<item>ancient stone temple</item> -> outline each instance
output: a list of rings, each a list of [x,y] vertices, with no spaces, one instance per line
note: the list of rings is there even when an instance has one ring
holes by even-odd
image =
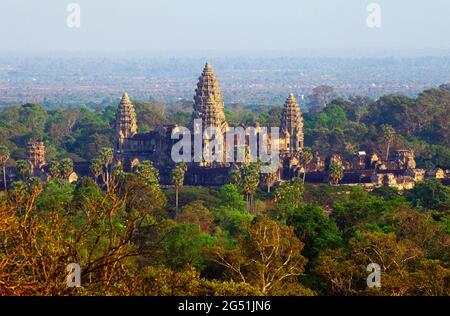
[[[293,94],[290,94],[285,102],[282,114],[280,130],[280,151],[287,153],[292,153],[297,151],[303,148],[304,141],[303,126],[303,119],[299,104]]]
[[[400,169],[414,169],[416,168],[416,164],[414,154],[415,153],[411,150],[406,149],[404,150],[397,150],[396,153],[396,158],[399,170]]]
[[[222,133],[225,133],[228,126],[224,113],[224,105],[218,81],[210,64],[207,62],[198,81],[197,88],[195,92],[192,119],[201,119],[203,128],[204,129],[208,127],[216,127],[221,129]]]
[[[415,168],[414,153],[410,150],[396,150],[396,159],[389,161],[383,161],[378,153],[361,150],[355,153],[349,161],[336,154],[321,157],[319,153],[315,153],[311,161],[304,166],[296,157],[304,145],[303,118],[299,104],[292,93],[286,100],[282,113],[280,124],[280,133],[278,141],[280,152],[280,167],[278,176],[283,180],[305,175],[306,181],[310,183],[322,183],[328,181],[328,167],[332,161],[341,162],[345,169],[344,177],[339,183],[348,184],[358,184],[370,189],[385,185],[400,188],[410,188],[414,183],[425,177],[436,178],[447,178],[445,171],[439,170],[425,174],[425,170]],[[172,148],[179,140],[171,137],[176,125],[162,125],[147,133],[138,133],[138,126],[134,106],[125,92],[119,104],[116,115],[116,142],[115,161],[123,164],[125,170],[129,170],[144,160],[150,160],[159,171],[162,184],[166,185],[171,183],[171,171],[175,165],[171,155]],[[229,128],[224,112],[224,105],[218,81],[211,67],[207,62],[199,78],[194,97],[192,119],[189,129],[193,138],[196,131],[194,120],[199,120],[202,126],[199,132],[203,133],[208,126],[218,128],[222,132],[225,143],[226,133]],[[230,182],[229,175],[231,168],[240,168],[239,163],[209,163],[190,160],[185,178],[185,184],[192,185],[217,186]],[[29,160],[35,165],[45,163],[43,144],[29,145]],[[212,143],[212,139],[207,139],[202,141],[201,149],[206,150]],[[235,152],[240,147],[249,145],[239,143],[234,140]],[[261,127],[257,123],[254,129],[257,134],[261,131]],[[276,143],[270,137],[267,141],[270,147]],[[87,166],[86,171],[79,174],[84,174],[90,172]],[[240,126],[244,128],[249,126]]]
[[[125,92],[122,97],[116,115],[116,146],[118,151],[122,151],[125,140],[132,137],[136,134],[138,129],[137,124],[136,114],[134,106],[130,100],[128,94]]]
[[[222,142],[222,147],[219,146],[219,150],[225,154],[225,134],[228,129],[228,124],[225,117],[224,110],[224,105],[217,77],[216,77],[210,64],[207,62],[199,78],[195,92],[192,117],[191,128],[192,132],[198,131],[201,129],[203,131],[210,127],[219,129],[222,133],[222,139],[219,141]],[[201,162],[199,165],[205,167],[223,166],[227,164],[214,162],[214,163]],[[213,150],[208,147],[212,144],[207,140],[203,140],[203,147],[208,152]],[[197,120],[201,120],[201,126],[194,126]]]
[[[27,147],[27,160],[30,165],[31,169],[31,174],[35,174],[46,164],[45,157],[45,146],[43,142],[39,140],[33,140],[28,142]]]
[[[170,175],[170,170],[173,165],[170,154],[173,143],[171,136],[174,125],[168,125],[160,126],[154,130],[146,133],[138,133],[138,129],[136,113],[135,109],[127,93],[124,93],[121,99],[116,113],[115,132],[116,145],[115,152],[115,161],[123,165],[125,170],[130,170],[139,163],[145,160],[151,160],[157,168],[162,171],[162,180],[169,181],[163,177],[165,174]],[[163,170],[169,170],[166,172]]]

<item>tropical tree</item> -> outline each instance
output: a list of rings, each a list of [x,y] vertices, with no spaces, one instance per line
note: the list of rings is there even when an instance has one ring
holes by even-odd
[[[344,168],[342,164],[343,163],[341,163],[334,161],[330,164],[329,169],[329,176],[331,184],[337,185],[344,175]]]
[[[211,248],[209,252],[213,261],[227,269],[235,280],[250,284],[258,288],[262,293],[270,295],[272,290],[287,283],[290,279],[294,279],[302,274],[307,260],[301,253],[304,245],[295,235],[294,228],[282,225],[266,217],[257,217],[253,224],[248,227],[246,237],[240,239],[236,247],[232,250],[227,250],[217,247]]]
[[[390,125],[386,124],[382,124],[381,127],[383,135],[383,138],[386,142],[386,158],[385,156],[386,162],[389,158],[390,147],[393,141],[395,136],[395,132],[394,128]]]
[[[31,172],[30,165],[27,161],[23,160],[18,160],[16,163],[16,169],[18,174],[23,181],[25,181],[29,176]]]
[[[100,158],[105,171],[103,179],[103,181],[106,185],[107,190],[111,189],[110,188],[111,181],[110,172],[109,170],[114,158],[114,149],[109,147],[105,147],[100,150]]]
[[[253,211],[253,196],[257,189],[259,184],[260,170],[260,163],[251,163],[249,164],[245,164],[242,168],[233,170],[230,175],[232,182],[244,193],[246,197],[247,211],[249,213]]]
[[[136,174],[137,174],[143,178],[146,184],[151,185],[159,185],[159,172],[153,165],[152,161],[146,160],[136,166],[135,170]]]
[[[61,175],[61,166],[59,162],[57,161],[51,161],[49,165],[49,172],[52,178],[59,178]]]
[[[0,146],[0,164],[2,165],[3,173],[3,181],[5,194],[7,191],[6,172],[6,163],[9,159],[10,157],[10,153],[9,149],[5,146]]]
[[[60,165],[61,170],[61,174],[64,178],[64,179],[68,180],[69,176],[73,173],[73,160],[69,158],[65,158],[61,160]]]
[[[305,203],[303,197],[304,186],[300,178],[295,178],[291,180],[286,182],[285,182],[275,190],[275,199],[276,207],[278,214],[278,220],[285,221],[288,217],[294,213],[296,209],[303,207]]]
[[[95,182],[97,182],[98,178],[103,175],[103,164],[101,159],[99,158],[94,158],[91,162],[90,169],[95,178]]]
[[[271,188],[275,183],[277,179],[277,173],[273,172],[263,173],[263,179],[265,184],[267,188],[267,192],[270,193],[271,189]]]
[[[313,157],[311,149],[304,147],[306,148],[302,148],[296,155],[298,160],[300,164],[303,168],[304,169],[303,176],[303,183],[305,183],[306,171],[307,164],[310,163]]]
[[[172,171],[172,182],[175,188],[176,198],[176,212],[178,212],[179,204],[179,189],[183,186],[186,170],[187,172],[187,166],[185,162],[181,162],[176,165],[176,166]]]

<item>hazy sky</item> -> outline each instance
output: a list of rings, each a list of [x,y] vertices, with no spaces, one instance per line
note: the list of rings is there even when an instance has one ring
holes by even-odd
[[[277,50],[374,48],[379,49],[450,49],[450,0],[255,0],[0,0],[0,52],[15,50],[31,51],[38,50],[106,51],[129,50],[159,51],[182,50]],[[65,9],[69,3],[78,3],[81,7],[81,29],[70,28],[65,24],[68,14]],[[368,14],[366,6],[373,2],[381,5],[381,28],[368,28],[366,22]]]

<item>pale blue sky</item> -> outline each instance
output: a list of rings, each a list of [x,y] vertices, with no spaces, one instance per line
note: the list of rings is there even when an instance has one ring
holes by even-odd
[[[0,52],[15,50],[31,51],[38,50],[104,51],[131,50],[157,51],[192,50],[258,50],[345,49],[362,48],[415,50],[420,49],[450,49],[450,0],[219,0],[0,0]],[[66,6],[73,1],[81,6],[81,29],[71,29],[66,26]],[[371,1],[381,4],[381,29],[369,29],[366,24],[367,13],[366,7]]]

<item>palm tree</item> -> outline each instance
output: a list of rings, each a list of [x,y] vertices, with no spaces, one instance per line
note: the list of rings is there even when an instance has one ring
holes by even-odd
[[[59,178],[61,175],[61,167],[59,162],[57,161],[51,161],[49,165],[49,172],[51,177],[54,178]]]
[[[270,193],[271,188],[274,184],[277,179],[277,174],[272,172],[268,173],[263,174],[264,181],[267,187],[267,192]]]
[[[300,164],[303,168],[304,169],[303,176],[303,185],[305,182],[306,174],[306,170],[307,166],[311,161],[313,157],[311,149],[304,147],[306,148],[302,148],[297,154],[297,158]]]
[[[257,189],[259,184],[260,172],[260,163],[251,163],[245,165],[239,170],[239,174],[235,176],[237,180],[236,184],[237,184],[246,196],[247,212],[249,213],[253,211],[253,196]]]
[[[334,161],[330,164],[329,171],[329,175],[331,182],[331,184],[337,185],[344,175],[344,168],[342,164],[338,162]]]
[[[260,174],[260,163],[250,163],[245,165],[239,169],[233,169],[230,173],[230,177],[233,184],[235,185],[245,194],[246,198],[247,212],[249,213],[253,211],[253,196],[257,189],[259,184]]]
[[[18,160],[16,163],[16,168],[17,172],[22,180],[25,181],[29,176],[31,171],[30,166],[30,165],[27,161],[23,160]]]
[[[110,185],[110,175],[109,168],[113,161],[114,157],[114,148],[105,147],[100,150],[100,158],[102,162],[102,164],[105,170],[105,176],[103,180],[106,185],[107,191],[109,191]]]
[[[381,127],[383,133],[383,137],[386,142],[387,146],[386,151],[386,161],[388,161],[389,157],[390,146],[395,136],[395,130],[391,125],[383,124]]]
[[[10,157],[10,153],[9,149],[5,146],[0,146],[0,164],[2,165],[3,171],[3,181],[5,194],[7,191],[6,172],[6,163],[9,159]]]
[[[73,172],[73,160],[69,158],[64,158],[66,159],[62,159],[60,163],[61,173],[63,177],[67,180],[68,180],[70,176]]]
[[[95,179],[96,184],[98,179],[103,173],[103,169],[102,160],[99,158],[94,158],[91,162],[91,164],[90,169],[95,178]]]
[[[146,160],[136,166],[135,172],[144,179],[145,183],[148,185],[159,185],[159,172],[153,165],[152,161]],[[182,166],[182,168],[186,168],[184,167]]]
[[[178,212],[179,204],[179,189],[183,186],[185,174],[187,170],[187,167],[185,162],[181,162],[176,165],[176,166],[172,171],[172,181],[175,187],[176,195],[176,212]]]

